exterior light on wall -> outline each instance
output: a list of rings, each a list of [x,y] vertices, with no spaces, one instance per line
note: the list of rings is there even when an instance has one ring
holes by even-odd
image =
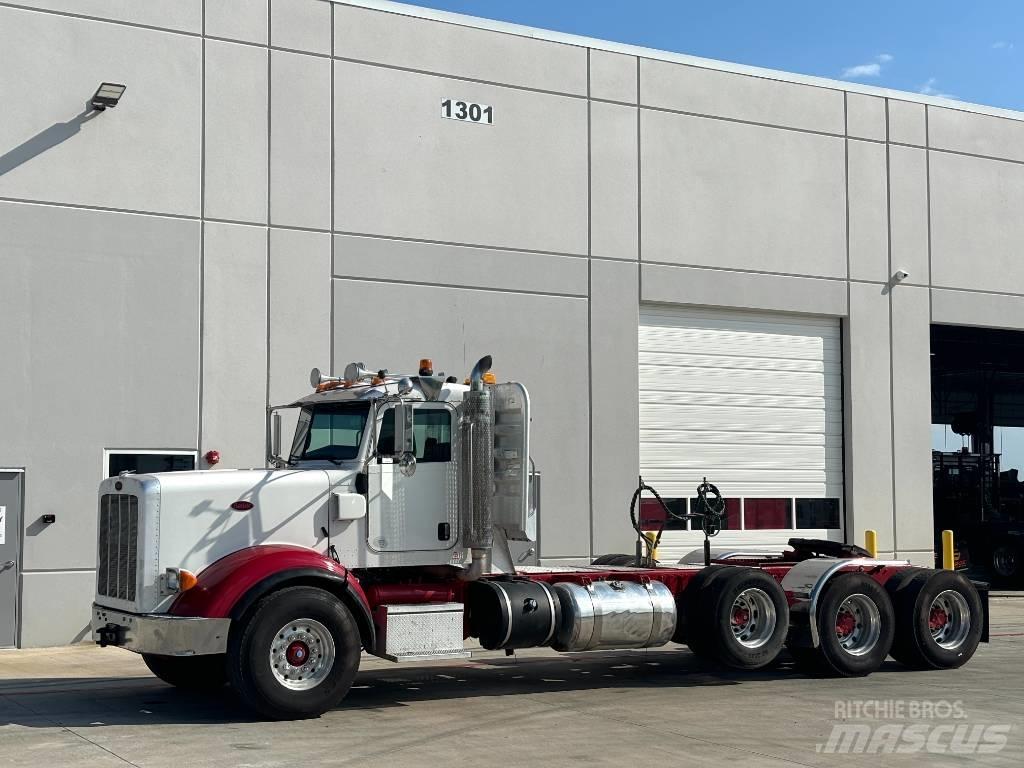
[[[210,450],[205,453],[203,457],[207,464],[211,466],[215,465],[220,462],[221,458],[220,452],[216,450]]]
[[[96,92],[90,101],[90,106],[97,111],[102,111],[108,108],[116,107],[126,88],[126,85],[113,83],[102,82]]]

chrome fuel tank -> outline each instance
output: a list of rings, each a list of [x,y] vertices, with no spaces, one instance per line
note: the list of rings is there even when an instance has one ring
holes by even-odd
[[[676,606],[673,594],[663,583],[656,581],[642,583],[619,581],[595,581],[586,586],[565,582],[555,584],[554,589],[559,599],[561,610],[561,621],[553,647],[560,651],[577,651],[642,648],[664,645],[672,638],[676,624]]]

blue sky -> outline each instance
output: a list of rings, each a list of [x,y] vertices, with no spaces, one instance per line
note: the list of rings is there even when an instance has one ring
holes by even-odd
[[[629,1],[574,0],[416,0],[413,4],[560,31],[746,64],[918,92],[952,96],[967,101],[1024,111],[1024,3],[1020,0],[898,0],[843,3],[826,0],[645,0]]]

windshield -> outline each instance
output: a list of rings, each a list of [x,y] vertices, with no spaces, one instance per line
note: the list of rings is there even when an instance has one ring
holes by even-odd
[[[344,403],[318,406],[314,408],[304,408],[299,418],[290,461],[304,461],[323,460],[337,462],[355,459],[358,455],[369,410],[369,403]]]

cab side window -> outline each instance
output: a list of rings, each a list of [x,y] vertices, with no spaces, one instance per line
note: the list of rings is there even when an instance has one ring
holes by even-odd
[[[414,452],[418,462],[447,462],[451,460],[451,414],[447,409],[435,408],[433,409],[416,409],[414,416]],[[384,414],[378,439],[378,454],[384,456],[391,455],[394,450],[394,408],[389,408]]]

